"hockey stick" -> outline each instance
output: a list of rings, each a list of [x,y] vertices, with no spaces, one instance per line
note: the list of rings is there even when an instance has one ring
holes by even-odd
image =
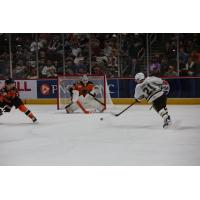
[[[127,107],[119,113],[116,114],[112,113],[113,115],[117,117],[123,113],[135,104],[137,101],[134,102]]]
[[[153,107],[153,104],[149,109],[150,111]]]
[[[105,104],[95,97],[95,95],[89,92],[88,93],[89,95],[93,97],[94,101],[95,100],[102,105],[105,106]]]
[[[79,107],[85,114],[89,114],[90,112],[85,109],[80,101],[79,100],[76,102]]]

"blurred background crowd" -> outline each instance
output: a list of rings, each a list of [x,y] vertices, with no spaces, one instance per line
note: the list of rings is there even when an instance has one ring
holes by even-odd
[[[108,78],[123,77],[133,77],[137,72],[141,71],[148,75],[165,76],[200,76],[200,34],[177,34],[151,33],[147,34],[127,33],[94,33],[90,34],[82,33],[52,33],[32,33],[24,34],[22,33],[16,34],[0,33],[0,79],[10,76],[17,79],[55,78],[59,75],[71,75],[90,74],[99,75],[106,74]]]

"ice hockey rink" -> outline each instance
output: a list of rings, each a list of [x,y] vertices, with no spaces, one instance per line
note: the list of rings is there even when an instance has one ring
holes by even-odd
[[[149,110],[149,106],[139,105],[134,106],[117,118],[109,113],[97,114],[72,114],[68,115],[63,111],[57,111],[55,106],[41,106],[28,106],[37,115],[39,123],[34,124],[22,113],[14,109],[9,114],[5,114],[0,117],[0,165],[93,165],[163,165],[200,165],[200,106],[189,105],[173,106],[175,105],[168,106],[169,112],[173,121],[173,125],[167,130],[162,128],[163,119],[153,110]],[[120,111],[127,105],[115,107],[115,113]],[[99,119],[103,117],[102,121]]]

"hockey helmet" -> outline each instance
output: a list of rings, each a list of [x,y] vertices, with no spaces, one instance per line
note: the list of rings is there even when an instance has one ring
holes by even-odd
[[[88,79],[87,75],[83,75],[82,77],[82,81],[85,85],[86,84],[88,83]]]
[[[5,84],[7,85],[14,84],[15,83],[13,79],[11,78],[9,78],[5,80]]]
[[[135,80],[138,84],[139,83],[143,80],[145,79],[145,75],[141,72],[139,74],[138,72],[135,76]]]

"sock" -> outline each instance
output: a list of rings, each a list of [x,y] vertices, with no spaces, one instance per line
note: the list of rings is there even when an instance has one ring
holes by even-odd
[[[20,105],[18,108],[20,111],[25,113],[25,115],[27,115],[30,119],[34,120],[32,119],[37,119],[35,117],[29,109],[24,105]]]
[[[168,116],[168,111],[166,107],[164,108],[159,111],[159,115],[163,118],[166,119]]]

